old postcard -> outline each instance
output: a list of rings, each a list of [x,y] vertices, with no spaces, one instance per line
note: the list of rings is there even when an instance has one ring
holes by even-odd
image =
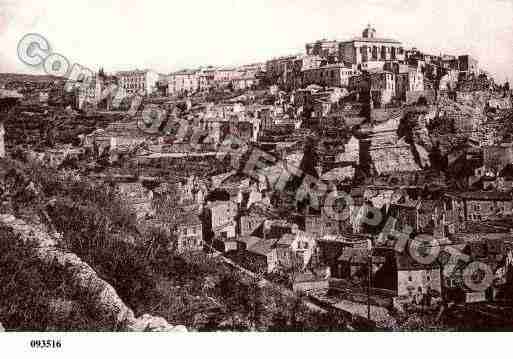
[[[0,9],[0,329],[6,332],[30,332],[24,345],[32,351],[60,351],[66,341],[56,333],[133,332],[207,332],[400,332],[511,331],[513,327],[513,100],[509,82],[513,75],[513,2],[504,0],[443,0],[251,1],[47,1],[1,0]]]

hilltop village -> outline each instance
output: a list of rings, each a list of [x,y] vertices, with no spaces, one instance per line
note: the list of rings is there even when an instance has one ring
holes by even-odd
[[[498,84],[470,54],[429,54],[415,48],[405,48],[400,40],[383,37],[369,24],[356,38],[341,40],[320,40],[305,44],[305,52],[232,68],[209,66],[164,74],[149,69],[106,73],[102,70],[69,86],[66,78],[0,74],[2,113],[0,156],[6,164],[2,179],[2,228],[17,233],[19,223],[50,234],[52,245],[73,252],[114,289],[125,303],[133,308],[131,328],[168,328],[166,321],[199,330],[274,330],[431,329],[486,329],[511,327],[511,295],[513,288],[513,118],[512,93],[508,83]],[[159,272],[158,294],[170,290],[182,302],[167,311],[144,298],[142,286],[137,301],[132,294],[133,286],[119,274],[126,267],[102,264],[88,243],[115,236],[110,252],[132,253],[132,246],[149,258],[158,239],[164,250],[153,265]],[[243,283],[260,294],[248,309],[233,304],[241,290],[230,287],[230,279],[208,267],[233,271]],[[87,231],[98,226],[81,219],[83,207],[94,203],[110,225],[94,241]],[[277,319],[278,311],[292,304],[303,307],[303,317],[282,317],[280,324],[264,324],[263,313]],[[124,232],[124,218],[109,204],[119,202],[131,217],[132,235]],[[286,297],[272,311],[262,298],[270,298],[267,289]],[[97,186],[82,203],[78,182]],[[159,318],[134,318],[144,312]],[[323,319],[307,325],[307,316]],[[339,318],[325,326],[329,315]],[[177,273],[187,279],[169,279]],[[174,267],[166,262],[173,256]]]

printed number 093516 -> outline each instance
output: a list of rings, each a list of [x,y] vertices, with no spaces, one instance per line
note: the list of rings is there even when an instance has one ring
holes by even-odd
[[[61,341],[59,340],[31,340],[30,343],[30,347],[33,348],[38,348],[42,349],[47,348],[61,348]]]

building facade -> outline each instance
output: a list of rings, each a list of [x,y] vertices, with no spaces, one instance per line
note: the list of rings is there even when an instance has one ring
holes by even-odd
[[[338,48],[339,42],[336,40],[331,40],[323,39],[310,43],[306,44],[305,48],[307,55],[315,55],[327,59],[331,57],[338,56]]]
[[[370,95],[373,101],[374,107],[380,107],[381,105],[385,105],[391,102],[396,95],[396,77],[394,73],[382,70],[377,70],[375,71],[365,71],[363,74],[350,77],[349,82],[349,90],[354,91],[359,94],[360,97],[364,98]]]
[[[200,76],[199,72],[191,70],[184,70],[174,73],[170,74],[168,80],[168,94],[173,95],[179,95],[187,93],[194,93],[200,89],[200,79],[206,82],[206,78]]]
[[[347,64],[354,65],[367,65],[362,67],[373,67],[372,62],[376,63],[388,61],[404,61],[404,50],[401,42],[393,39],[383,38],[376,36],[376,30],[369,25],[362,33],[362,37],[358,37],[341,43],[339,45],[339,59]]]
[[[422,72],[417,68],[409,68],[405,71],[401,71],[396,74],[396,97],[402,100],[406,100],[408,93],[415,92],[419,92],[424,91],[424,76]]]
[[[119,82],[119,86],[129,95],[133,95],[137,94],[148,95],[153,94],[157,89],[157,84],[159,80],[159,75],[157,72],[150,70],[134,70],[132,71],[123,71],[117,72],[116,76]]]
[[[199,218],[195,214],[191,214],[188,216],[184,217],[182,222],[176,225],[175,229],[176,241],[176,249],[177,253],[181,253],[193,251],[201,251],[203,248],[203,237],[202,224]]]
[[[311,84],[314,84],[327,87],[348,87],[350,78],[359,74],[360,72],[353,67],[346,67],[345,65],[338,63],[340,64],[333,64],[315,68],[308,69],[303,71],[303,86],[307,86]]]

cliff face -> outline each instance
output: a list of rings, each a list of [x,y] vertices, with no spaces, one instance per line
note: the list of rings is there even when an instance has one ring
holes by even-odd
[[[98,318],[102,318],[102,324],[112,330],[129,331],[188,331],[184,326],[172,326],[165,319],[145,314],[140,317],[136,317],[131,309],[125,305],[111,285],[99,277],[93,269],[76,255],[65,251],[57,247],[59,239],[58,235],[52,235],[9,214],[0,215],[0,226],[13,232],[16,236],[12,237],[24,243],[35,243],[37,258],[43,264],[53,266],[66,272],[72,290],[85,300],[89,310],[94,313]]]

